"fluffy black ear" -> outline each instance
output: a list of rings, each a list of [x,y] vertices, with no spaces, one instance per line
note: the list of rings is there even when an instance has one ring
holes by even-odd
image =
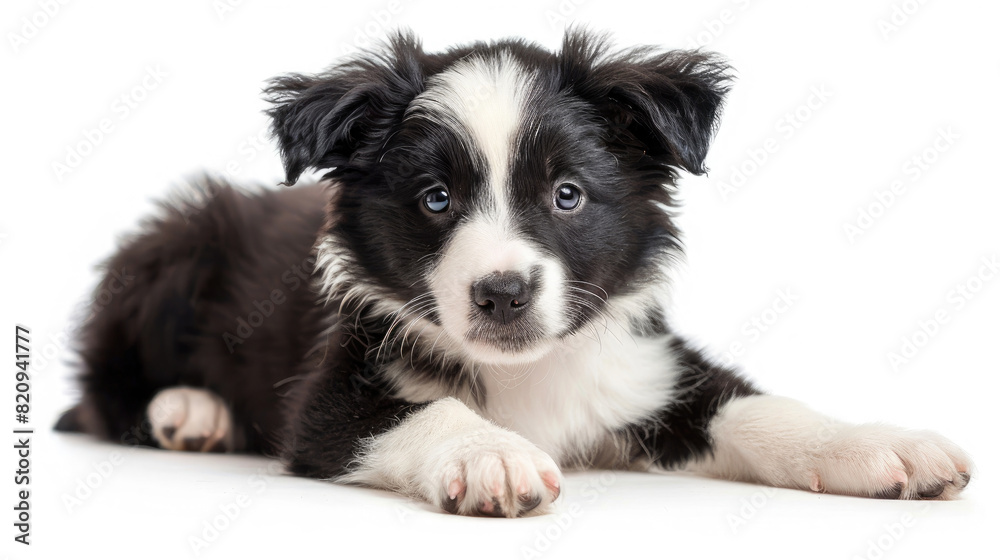
[[[612,130],[610,141],[614,147],[631,159],[648,155],[656,162],[698,174],[705,173],[704,161],[718,122],[719,113],[730,83],[729,66],[714,54],[697,51],[680,50],[661,52],[648,46],[610,54],[608,38],[579,31],[569,31],[566,36],[559,56],[564,86],[595,105]]]
[[[422,48],[418,40],[410,33],[398,33],[379,49],[363,53],[320,74],[290,74],[274,78],[264,90],[268,100],[275,105],[267,113],[272,119],[272,134],[278,142],[286,175],[286,185],[293,184],[306,169],[335,169],[340,171],[348,165],[364,166],[370,164],[387,137],[402,118],[406,107],[424,88],[424,74],[421,68]]]

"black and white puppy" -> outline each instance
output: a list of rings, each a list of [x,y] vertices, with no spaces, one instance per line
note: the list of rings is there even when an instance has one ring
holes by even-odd
[[[663,316],[672,263],[682,251],[671,215],[678,171],[700,174],[728,85],[728,67],[713,54],[643,48],[613,52],[604,38],[573,30],[556,53],[520,40],[479,43],[427,54],[409,33],[319,74],[279,76],[266,90],[289,185],[308,169],[328,170],[323,183],[287,189],[246,191],[206,179],[199,197],[166,208],[109,261],[107,283],[127,279],[126,288],[96,309],[81,333],[83,401],[60,420],[59,429],[84,431],[127,443],[152,443],[168,449],[244,451],[280,455],[294,474],[389,489],[424,499],[452,513],[512,517],[547,508],[560,493],[561,468],[680,469],[775,486],[878,498],[955,498],[970,480],[970,460],[956,445],[938,435],[879,425],[851,425],[829,419],[790,399],[764,394],[731,370],[716,364],[673,333]]]

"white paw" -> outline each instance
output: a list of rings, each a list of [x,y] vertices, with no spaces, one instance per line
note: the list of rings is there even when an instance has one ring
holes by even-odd
[[[234,450],[231,412],[218,395],[206,389],[183,387],[174,387],[160,391],[147,406],[147,415],[153,427],[153,434],[159,444],[164,448],[174,450],[203,451],[225,451]]]
[[[465,515],[481,515],[497,517],[516,517],[534,510],[543,511],[559,496],[561,476],[558,466],[546,453],[518,434],[491,425],[455,435],[438,445],[429,455],[430,459],[422,485],[424,494],[447,512]]]
[[[863,425],[846,427],[836,431],[828,442],[821,446],[809,486],[815,491],[870,497],[896,499],[953,499],[968,485],[971,474],[971,463],[965,453],[952,442],[936,433],[911,431],[885,425]]]

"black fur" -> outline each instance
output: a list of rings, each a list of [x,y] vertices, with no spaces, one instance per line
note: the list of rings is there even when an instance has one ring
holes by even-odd
[[[59,422],[59,429],[78,429],[120,442],[154,444],[145,415],[146,406],[159,389],[180,385],[207,387],[218,393],[230,404],[239,429],[237,438],[240,449],[273,453],[284,422],[280,392],[272,386],[292,375],[314,341],[310,333],[321,324],[312,287],[292,271],[307,260],[323,217],[324,193],[318,186],[248,195],[218,181],[203,180],[201,192],[182,205],[163,204],[162,215],[146,222],[141,234],[129,239],[105,267],[109,274],[100,287],[114,294],[106,304],[95,298],[94,311],[82,327],[79,342],[83,372],[80,380],[84,391],[82,402]],[[239,335],[239,321],[258,311],[253,302],[269,301],[274,290],[282,290],[285,299],[247,338],[227,343],[226,334]],[[123,290],[114,290],[110,284],[121,276],[128,280]]]
[[[627,428],[623,433],[632,445],[633,460],[640,459],[650,460],[663,468],[680,468],[691,460],[704,458],[711,453],[712,443],[708,430],[709,423],[721,407],[732,399],[762,393],[731,369],[712,362],[701,353],[676,338],[672,344],[672,350],[682,368],[675,387],[677,400],[664,407],[653,420]]]

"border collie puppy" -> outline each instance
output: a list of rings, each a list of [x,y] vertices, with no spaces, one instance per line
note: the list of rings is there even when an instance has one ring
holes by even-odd
[[[326,170],[323,183],[283,189],[246,191],[206,178],[198,197],[165,207],[109,261],[107,281],[126,284],[88,318],[80,336],[83,400],[60,420],[57,429],[82,431],[125,443],[147,443],[174,450],[252,452],[281,456],[293,474],[398,491],[457,514],[513,517],[547,508],[560,494],[561,469],[589,467],[638,470],[685,469],[709,475],[782,487],[877,498],[955,498],[970,480],[970,460],[955,444],[933,433],[834,421],[790,399],[765,394],[732,370],[714,363],[674,333],[663,316],[672,265],[682,250],[672,215],[679,171],[700,175],[728,85],[728,67],[714,54],[647,48],[612,52],[606,38],[571,30],[557,53],[521,40],[477,43],[428,54],[408,32],[317,75],[291,74],[273,79],[266,91],[289,186],[307,170]]]

